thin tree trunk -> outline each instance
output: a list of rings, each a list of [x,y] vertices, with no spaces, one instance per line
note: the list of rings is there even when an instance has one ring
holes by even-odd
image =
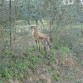
[[[50,32],[49,36],[50,34],[50,38],[52,36],[51,31],[52,26],[52,22],[51,19],[49,24],[51,24],[49,26]]]
[[[82,23],[81,24],[81,32],[83,35]]]
[[[30,25],[30,21],[28,19],[28,25]]]
[[[36,24],[37,26],[38,24],[38,20],[35,20]]]
[[[44,25],[42,19],[40,19],[40,21],[43,26],[44,29]]]
[[[9,32],[10,38],[10,48],[12,45],[12,35],[11,24],[11,0],[9,2],[9,21],[10,33]]]

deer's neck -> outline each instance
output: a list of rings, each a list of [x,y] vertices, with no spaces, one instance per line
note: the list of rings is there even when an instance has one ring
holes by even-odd
[[[38,31],[36,30],[32,30],[32,34],[33,36],[38,34]]]

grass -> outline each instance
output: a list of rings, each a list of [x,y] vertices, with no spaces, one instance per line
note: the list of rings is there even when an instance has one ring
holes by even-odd
[[[32,69],[32,70],[36,68],[37,63],[39,63],[39,58],[36,56],[29,54],[28,53],[26,57],[17,56],[12,53],[9,51],[8,51],[2,56],[4,58],[1,59],[1,63],[0,68],[1,68],[0,72],[0,76],[4,78],[9,78],[13,76],[19,77],[19,74],[24,73],[26,71],[27,71],[28,68]]]
[[[53,38],[54,39],[52,43],[53,45],[53,47],[49,53],[48,51],[48,54],[45,53],[42,47],[41,48],[40,52],[35,45],[34,48],[32,46],[30,47],[29,48],[27,42],[26,44],[22,42],[21,46],[22,45],[28,48],[25,48],[25,49],[21,47],[20,54],[15,53],[15,51],[13,50],[10,51],[7,47],[6,49],[0,56],[0,77],[1,81],[0,83],[3,83],[4,79],[10,79],[14,77],[16,77],[18,79],[23,79],[25,74],[27,74],[25,73],[29,71],[27,70],[31,70],[33,73],[36,69],[37,71],[38,66],[40,66],[42,64],[46,65],[47,67],[50,66],[48,69],[49,71],[50,76],[52,80],[59,81],[61,77],[60,76],[60,72],[58,70],[58,66],[55,64],[57,64],[56,61],[57,56],[61,56],[59,57],[62,62],[63,62],[64,59],[66,55],[69,55],[67,54],[72,53],[72,56],[76,55],[76,53],[77,51],[73,48],[77,47],[81,48],[79,46],[79,41],[77,45],[77,42],[79,39],[82,42],[81,40],[82,34],[80,33],[80,29],[79,27],[81,26],[75,26],[77,25],[73,26],[73,28],[68,27],[70,26],[62,27],[62,29],[59,30],[62,30],[63,29],[63,31],[60,31],[56,34],[54,30],[56,29],[54,26],[53,30],[53,34],[52,32]],[[25,34],[24,32],[20,33],[18,31],[17,35],[20,36],[25,35]],[[51,67],[54,65],[56,66],[56,70],[55,70]],[[26,41],[24,40],[23,39],[24,37],[19,40],[20,41]],[[70,42],[72,45],[72,49],[69,48],[71,47]],[[71,80],[72,78],[70,75],[69,79]],[[29,34],[31,33],[27,33],[26,31],[26,34]],[[22,53],[21,51],[24,49],[24,50]],[[22,24],[23,28],[24,27],[23,25],[25,24]],[[83,62],[80,63],[83,65]],[[46,26],[46,21],[45,24]],[[27,41],[29,40],[25,40]],[[82,45],[83,45],[83,44],[80,44]],[[20,47],[18,48],[20,49]],[[59,51],[59,55],[58,53]],[[20,27],[20,24],[19,25]],[[73,71],[72,72],[73,74]]]
[[[19,79],[21,75],[28,71],[28,69],[32,70],[32,71],[36,70],[38,65],[43,63],[47,65],[47,64],[51,64],[54,63],[54,55],[45,55],[45,53],[42,53],[37,51],[33,48],[29,48],[27,52],[22,55],[24,56],[21,56],[15,55],[13,51],[7,50],[4,52],[4,55],[3,53],[1,57],[0,55],[0,63],[1,61],[0,68],[0,78],[3,78],[8,79],[13,77],[14,76]]]

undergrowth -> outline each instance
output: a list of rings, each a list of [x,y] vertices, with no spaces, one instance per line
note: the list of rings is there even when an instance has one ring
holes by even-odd
[[[40,52],[34,48],[30,48],[26,51],[28,52],[23,53],[22,55],[18,55],[13,52],[13,50],[9,51],[11,50],[7,49],[9,50],[5,50],[5,52],[1,54],[0,59],[0,78],[9,79],[13,77],[15,77],[19,79],[20,79],[21,76],[24,76],[22,75],[28,71],[28,69],[29,69],[33,71],[36,70],[37,66],[40,64],[46,64],[46,65],[50,64],[50,65],[54,63],[55,63],[55,56],[51,54],[53,54],[53,50],[50,54],[49,52],[49,55],[45,54],[46,53],[42,50],[40,51],[42,52]]]
[[[54,48],[52,48],[50,52],[49,50],[47,55],[44,50],[41,48],[40,52],[36,47],[36,45],[33,49],[33,47],[28,48],[27,51],[26,51],[20,55],[16,54],[13,50],[6,49],[4,52],[4,53],[1,54],[0,59],[0,79],[7,79],[5,80],[12,79],[14,77],[18,79],[19,79],[19,80],[24,78],[24,74],[30,70],[33,72],[36,70],[37,70],[38,66],[42,64],[46,64],[44,65],[49,66],[51,67],[47,70],[49,70],[49,75],[52,77],[50,78],[56,81],[60,80],[60,74],[58,70],[58,66],[55,64],[57,64],[56,57],[59,56],[58,54],[57,56],[57,51],[59,51],[60,55],[62,61],[66,55],[72,51],[67,47],[63,46],[58,49],[60,50],[58,50]],[[54,70],[52,66],[54,65],[52,64],[56,65],[56,69]],[[1,83],[2,83],[4,82],[0,82]]]

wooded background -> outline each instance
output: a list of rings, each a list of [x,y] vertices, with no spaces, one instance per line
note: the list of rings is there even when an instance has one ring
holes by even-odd
[[[56,83],[83,83],[83,0],[0,0],[0,83]],[[37,25],[39,30],[43,33],[47,34],[52,38],[52,42],[51,42],[53,46],[48,54],[50,55],[45,54],[41,44],[41,50],[39,51],[36,46],[33,39],[30,27],[32,25]]]

